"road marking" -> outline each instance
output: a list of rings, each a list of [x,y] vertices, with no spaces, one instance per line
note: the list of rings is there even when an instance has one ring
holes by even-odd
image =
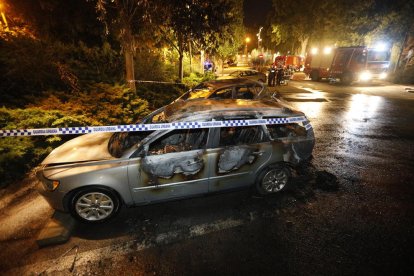
[[[120,261],[128,254],[140,251],[161,245],[165,245],[185,239],[196,237],[232,228],[242,225],[247,221],[231,219],[227,219],[225,220],[219,220],[213,223],[209,223],[192,226],[190,229],[185,229],[163,233],[160,234],[154,237],[151,237],[142,241],[134,240],[123,242],[116,245],[112,245],[71,255],[65,256],[59,259],[52,259],[12,269],[6,272],[6,275],[28,275],[44,273],[47,274],[53,272],[70,270],[76,257],[75,268],[81,266],[101,261],[105,259],[110,259],[114,262]]]

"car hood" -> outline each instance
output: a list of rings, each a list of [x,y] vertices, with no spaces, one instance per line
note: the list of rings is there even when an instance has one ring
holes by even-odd
[[[42,163],[43,165],[52,164],[63,164],[88,161],[100,160],[115,159],[111,155],[108,150],[108,143],[113,133],[92,133],[90,134],[86,134],[73,139],[63,144],[55,149],[44,159]]]

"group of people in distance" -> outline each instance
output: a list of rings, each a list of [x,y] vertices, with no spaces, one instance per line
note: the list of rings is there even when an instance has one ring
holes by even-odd
[[[269,69],[268,80],[268,86],[275,86],[275,83],[280,86],[284,76],[284,70],[283,65],[279,64],[273,63]]]

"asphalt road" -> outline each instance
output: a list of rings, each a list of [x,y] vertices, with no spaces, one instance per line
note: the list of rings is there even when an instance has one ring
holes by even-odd
[[[371,86],[355,84],[349,87],[308,81],[292,81],[286,86],[271,88],[294,107],[304,111],[312,122],[317,140],[312,161],[298,170],[292,183],[291,190],[264,199],[255,197],[247,190],[238,192],[122,210],[117,218],[106,224],[94,226],[77,225],[71,239],[65,244],[41,248],[35,246],[34,239],[42,224],[35,221],[24,234],[5,236],[1,242],[0,271],[7,275],[53,274],[62,275],[324,275],[414,275],[414,269],[414,102],[414,93],[406,92],[405,87],[380,82]],[[40,197],[32,196],[36,206],[42,206]],[[37,217],[37,213],[33,212],[30,217]]]

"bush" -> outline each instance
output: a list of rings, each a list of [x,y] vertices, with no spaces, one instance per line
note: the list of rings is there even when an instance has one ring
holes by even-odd
[[[140,98],[136,94],[129,91],[125,86],[98,83],[89,85],[88,92],[73,94],[69,94],[62,92],[50,91],[47,97],[40,101],[38,106],[33,105],[25,109],[16,109],[0,108],[0,129],[9,129],[52,128],[78,126],[119,124],[130,124],[138,122],[141,118],[149,113],[147,101]],[[0,188],[22,177],[24,173],[44,159],[51,150],[75,136],[67,135],[65,136],[44,136],[22,137],[6,137],[0,138]]]
[[[36,105],[31,105],[31,107],[36,106],[45,110],[59,110],[68,115],[73,116],[81,116],[85,117],[85,122],[90,125],[126,124],[135,123],[149,113],[148,105],[147,101],[138,97],[136,93],[131,92],[125,85],[112,85],[101,83],[87,85],[87,92],[82,92],[69,94],[64,92],[49,91],[44,99],[40,100]]]
[[[137,95],[141,98],[145,99],[150,105],[150,109],[154,110],[159,108],[170,103],[181,95],[181,94],[188,89],[184,85],[171,83],[172,84],[164,83],[137,83]]]
[[[0,138],[0,187],[3,187],[10,183],[22,177],[24,173],[37,164],[55,147],[72,137],[46,136],[36,136],[32,137],[6,137]],[[70,126],[66,115],[58,111],[46,111],[38,108],[18,109],[14,109],[0,108],[0,127],[3,129],[18,129],[55,127],[63,127]],[[86,117],[82,116],[75,116],[71,119],[76,121],[76,125],[82,124],[87,125],[85,121]]]
[[[77,44],[64,44],[59,42],[41,41],[28,37],[19,36],[17,37],[12,37],[8,40],[0,40],[0,84],[0,91],[2,91],[2,104],[9,107],[22,107],[43,95],[43,92],[49,90],[66,91],[66,92],[82,90],[84,85],[93,82],[99,82],[114,83],[118,82],[122,79],[124,70],[122,60],[119,54],[111,48],[109,44],[105,44],[101,47],[88,47],[81,42]]]
[[[183,79],[183,83],[188,87],[193,87],[201,82],[206,81],[213,80],[217,78],[213,72],[207,72],[203,74],[197,73],[191,73],[188,77],[184,77]]]

